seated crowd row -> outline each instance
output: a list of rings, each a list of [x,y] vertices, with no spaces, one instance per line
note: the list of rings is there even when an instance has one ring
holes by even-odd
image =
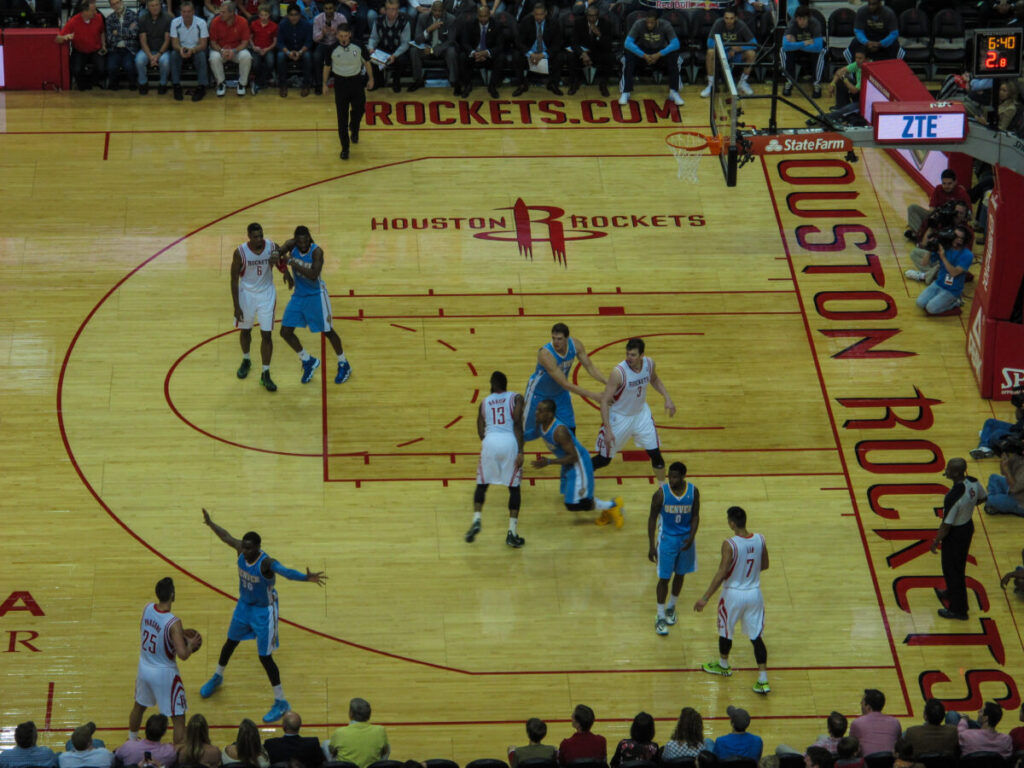
[[[866,689],[860,703],[861,715],[850,722],[840,712],[831,712],[826,721],[827,732],[803,751],[781,744],[766,756],[762,737],[750,732],[751,718],[745,708],[727,707],[730,731],[713,740],[707,736],[701,714],[689,706],[682,709],[669,739],[660,746],[655,739],[655,720],[645,711],[634,717],[628,738],[620,740],[610,758],[606,739],[593,731],[595,712],[586,705],[577,705],[572,716],[573,733],[555,746],[544,743],[548,726],[534,717],[526,722],[527,745],[508,748],[511,768],[538,768],[589,764],[589,768],[604,764],[614,768],[641,768],[645,765],[695,759],[700,766],[731,760],[760,761],[762,768],[802,764],[807,768],[860,768],[882,764],[896,768],[911,768],[941,757],[948,766],[957,757],[989,755],[997,766],[1024,750],[1024,725],[1002,734],[996,730],[1004,714],[1001,705],[988,701],[973,720],[956,712],[948,712],[938,699],[929,699],[924,705],[924,723],[903,729],[898,719],[883,713],[886,698],[880,690]],[[183,734],[174,733],[176,744],[164,741],[169,719],[160,714],[149,717],[142,739],[135,733],[113,753],[94,737],[95,725],[90,722],[76,729],[62,754],[38,745],[35,723],[21,723],[15,730],[16,747],[0,753],[0,768],[116,768],[120,766],[204,768],[270,768],[319,768],[330,762],[341,768],[422,768],[422,763],[389,761],[390,747],[384,727],[370,723],[371,707],[363,698],[350,701],[349,724],[335,730],[327,741],[301,734],[301,717],[288,711],[282,720],[283,736],[262,741],[253,721],[243,719],[234,742],[223,749],[211,744],[207,722],[201,714],[191,715]],[[487,760],[489,768],[505,765],[501,761]],[[451,766],[451,761],[426,761]]]

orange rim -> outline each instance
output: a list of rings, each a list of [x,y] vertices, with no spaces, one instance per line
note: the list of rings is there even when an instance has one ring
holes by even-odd
[[[707,135],[692,131],[675,131],[665,137],[666,144],[675,151],[696,152],[701,152],[706,149],[712,154],[720,154],[722,141],[720,137]]]

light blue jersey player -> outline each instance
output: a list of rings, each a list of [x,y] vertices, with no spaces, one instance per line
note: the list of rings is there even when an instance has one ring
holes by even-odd
[[[226,666],[240,641],[256,639],[259,660],[266,671],[274,692],[274,704],[262,720],[269,723],[279,719],[291,708],[284,695],[278,668],[271,654],[278,648],[278,600],[275,584],[278,575],[290,580],[313,582],[322,586],[328,578],[321,572],[301,572],[286,568],[261,550],[261,537],[255,532],[247,532],[241,540],[235,539],[223,528],[213,522],[207,511],[203,509],[204,523],[211,528],[218,537],[238,552],[239,596],[229,627],[227,639],[221,650],[215,674],[200,689],[201,698],[209,698],[222,683]]]
[[[524,439],[528,441],[540,437],[535,420],[536,407],[542,399],[550,399],[554,401],[559,420],[575,434],[576,424],[570,391],[597,401],[600,396],[571,383],[569,376],[576,361],[583,365],[591,376],[603,385],[607,382],[589,358],[582,343],[570,335],[568,326],[563,323],[557,323],[551,329],[551,341],[538,350],[536,370],[529,379],[524,395],[525,407]]]
[[[540,457],[532,462],[533,468],[542,468],[553,464],[561,466],[560,483],[560,492],[563,496],[566,509],[574,511],[600,510],[610,520],[614,520],[617,527],[623,527],[622,498],[616,498],[613,502],[594,498],[594,475],[590,456],[567,426],[555,418],[555,402],[549,398],[538,402],[535,414],[539,434],[556,458]]]
[[[332,312],[327,288],[321,277],[324,261],[323,250],[313,242],[309,228],[299,225],[295,230],[294,237],[282,244],[281,251],[287,255],[287,265],[291,267],[294,277],[294,290],[282,317],[281,336],[299,356],[302,363],[301,383],[307,383],[312,380],[315,371],[320,365],[320,360],[307,352],[297,338],[294,330],[299,327],[308,327],[313,333],[322,333],[331,344],[337,356],[338,364],[335,384],[344,383],[351,375],[351,366],[344,353],[341,340],[332,326]]]
[[[675,462],[669,466],[668,479],[653,495],[648,523],[649,549],[648,559],[657,564],[658,582],[656,590],[657,604],[656,634],[667,635],[669,626],[677,622],[676,603],[684,582],[685,574],[697,571],[696,549],[693,543],[699,524],[699,491],[694,485],[686,480],[686,466],[680,462]],[[671,597],[666,605],[669,578],[673,578]]]

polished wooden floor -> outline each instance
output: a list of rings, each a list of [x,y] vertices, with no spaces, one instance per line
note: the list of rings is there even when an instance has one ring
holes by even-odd
[[[586,115],[612,116],[610,104],[588,91],[558,101],[566,120],[546,123],[534,89],[528,118],[511,101],[463,124],[449,94],[376,95],[393,119],[367,126],[348,163],[339,161],[331,98],[209,97],[199,105],[125,93],[0,93],[0,213],[3,513],[1,599],[8,597],[0,625],[1,727],[32,717],[55,746],[75,724],[93,718],[109,743],[123,740],[135,673],[139,612],[163,575],[176,578],[178,613],[206,637],[202,651],[181,666],[192,710],[206,713],[223,745],[241,718],[262,716],[271,699],[251,643],[241,646],[215,699],[202,701],[197,689],[212,672],[237,590],[232,555],[201,523],[203,505],[235,535],[256,528],[267,551],[290,567],[327,571],[328,587],[282,582],[282,646],[277,655],[288,698],[316,735],[345,720],[350,696],[368,698],[400,758],[500,756],[530,715],[549,719],[552,741],[567,736],[572,706],[593,705],[601,733],[618,740],[639,709],[655,714],[662,742],[681,706],[699,707],[713,736],[726,732],[725,706],[744,705],[768,743],[810,744],[833,708],[854,715],[864,687],[883,688],[892,713],[918,721],[925,673],[943,699],[966,698],[968,672],[987,666],[1017,680],[1024,667],[1014,596],[1003,597],[997,580],[1019,557],[1018,520],[981,519],[970,573],[988,592],[969,624],[942,625],[929,590],[913,592],[906,611],[897,603],[896,576],[938,574],[938,558],[925,554],[896,569],[886,558],[914,543],[878,531],[935,527],[936,493],[883,498],[903,520],[872,515],[868,487],[904,481],[902,474],[871,475],[854,459],[859,441],[893,438],[931,440],[949,458],[972,448],[981,419],[1010,409],[980,401],[964,353],[966,317],[924,320],[912,305],[919,288],[904,282],[903,205],[924,199],[887,157],[863,152],[850,186],[873,233],[896,318],[847,322],[846,327],[900,329],[888,346],[914,355],[853,361],[840,353],[860,337],[822,332],[837,326],[814,309],[821,291],[883,290],[863,274],[806,272],[808,265],[864,263],[862,251],[815,255],[796,249],[795,227],[809,223],[829,232],[829,215],[802,221],[788,213],[775,159],[741,168],[738,187],[726,188],[716,158],[704,158],[698,185],[679,180],[663,136],[679,124],[663,119],[588,124]],[[651,393],[666,458],[685,461],[703,496],[697,573],[685,582],[679,622],[665,639],[654,634],[654,573],[646,558],[646,514],[653,487],[644,457],[627,455],[599,474],[598,495],[626,498],[627,526],[605,530],[562,508],[552,470],[528,471],[520,530],[528,544],[518,552],[504,546],[504,491],[491,489],[479,539],[467,546],[476,451],[475,404],[496,368],[521,390],[554,321],[566,321],[605,373],[622,358],[625,338],[642,334],[679,411],[670,419]],[[315,383],[301,385],[298,359],[278,338],[274,352],[275,395],[234,376],[240,357],[228,290],[230,255],[253,220],[279,241],[306,223],[326,252],[325,278],[354,375],[344,386],[333,385],[331,354]],[[765,574],[772,694],[758,698],[749,643],[737,641],[731,680],[698,671],[717,651],[714,613],[688,610],[714,572],[731,504],[742,504],[769,544],[773,567]],[[883,408],[847,409],[839,398],[913,398],[915,386],[940,403],[928,432],[842,428],[847,419],[884,417]],[[520,254],[512,210],[518,200],[531,208],[532,259]],[[1000,653],[967,640],[943,647],[941,634],[992,632],[1001,637]],[[595,407],[577,400],[581,439],[592,446],[600,419]],[[706,127],[708,110],[690,86],[682,122]],[[545,216],[564,224],[565,264],[553,259]],[[983,696],[1014,699],[1001,683],[983,683]],[[662,107],[662,90],[636,93]],[[938,470],[913,482],[941,483]],[[299,335],[319,355],[320,341]]]

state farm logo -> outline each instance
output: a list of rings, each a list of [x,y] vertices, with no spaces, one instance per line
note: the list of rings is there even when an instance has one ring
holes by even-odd
[[[783,146],[777,141],[779,140],[773,138],[765,147],[764,152],[779,152],[783,151]]]
[[[1001,394],[1010,394],[1021,390],[1024,385],[1024,369],[1012,368],[1002,368],[1003,380],[1001,390]]]
[[[442,231],[447,230],[471,230],[474,238],[487,241],[515,243],[519,254],[530,261],[534,259],[534,245],[548,244],[554,263],[567,267],[567,243],[606,237],[617,229],[646,229],[703,227],[707,224],[702,214],[621,213],[607,214],[592,214],[568,213],[564,208],[551,205],[529,205],[518,197],[513,206],[492,209],[497,212],[508,211],[512,213],[486,216],[415,216],[371,217],[370,231],[399,232],[410,230]]]

